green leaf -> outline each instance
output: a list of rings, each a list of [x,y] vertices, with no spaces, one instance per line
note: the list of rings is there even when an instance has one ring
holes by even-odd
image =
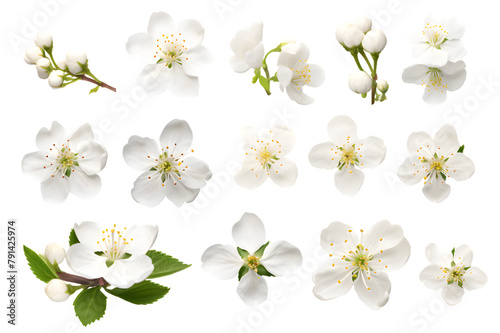
[[[458,150],[457,152],[459,153],[463,153],[464,151],[465,146],[463,144]]]
[[[262,276],[267,276],[274,277],[274,275],[269,272],[261,263],[258,267],[257,265],[257,274],[261,275]]]
[[[270,93],[270,84],[269,80],[262,76],[259,76],[259,82],[261,85],[266,91],[266,92]]]
[[[95,93],[99,90],[100,86],[98,84],[97,86],[90,90],[89,94]]]
[[[455,252],[455,248],[453,248],[451,252],[454,258]]]
[[[266,248],[269,244],[271,242],[268,242],[263,245],[256,251],[254,255],[259,258],[263,258],[262,257]]]
[[[245,250],[238,247],[237,246],[237,250],[239,254],[242,259],[246,260],[249,256],[250,255],[248,251]]]
[[[249,266],[245,264],[246,265],[243,265],[240,269],[238,273],[238,281],[240,281],[243,276],[249,272]]]
[[[105,313],[106,307],[106,301],[107,297],[101,292],[100,287],[96,287],[83,290],[76,298],[73,304],[74,305],[75,313],[83,325],[86,326],[103,317]]]
[[[183,270],[191,266],[192,265],[185,264],[177,259],[174,258],[159,251],[151,250],[145,254],[150,257],[154,266],[154,270],[148,278],[151,279],[165,276],[173,274]]]
[[[104,288],[108,293],[120,298],[131,303],[140,305],[151,304],[157,301],[163,297],[169,292],[170,288],[155,283],[148,280],[146,280],[139,283],[135,284],[131,287],[127,289],[123,289],[119,288],[110,289]]]
[[[72,228],[69,236],[69,246],[71,246],[75,244],[80,243],[80,241],[79,241],[75,232]]]
[[[38,254],[26,246],[23,246],[25,256],[32,271],[37,278],[42,281],[46,283],[53,279],[57,279],[59,278],[54,268],[48,261],[44,256]]]

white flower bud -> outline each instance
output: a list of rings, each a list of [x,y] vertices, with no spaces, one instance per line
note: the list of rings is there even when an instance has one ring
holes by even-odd
[[[51,64],[48,58],[41,58],[36,62],[36,66],[38,74],[38,76],[42,79],[47,79],[49,75],[49,71]]]
[[[355,20],[353,24],[354,25],[360,28],[365,34],[369,31],[370,31],[372,27],[372,23],[371,19],[366,17],[362,17]]]
[[[348,82],[349,88],[353,91],[359,94],[363,94],[366,93],[371,90],[373,80],[372,79],[366,72],[362,71],[358,71],[351,74],[350,74]]]
[[[70,295],[68,292],[68,288],[65,282],[59,279],[53,279],[48,282],[45,288],[45,292],[50,299],[55,302],[62,302],[68,299]]]
[[[39,32],[34,42],[39,47],[43,49],[44,47],[47,48],[51,47],[52,45],[53,40],[52,38],[52,34],[44,32]]]
[[[85,52],[83,51],[71,51],[66,54],[66,59],[65,61],[69,71],[73,74],[81,74],[82,70],[82,65],[85,65],[87,61],[87,57]]]
[[[25,59],[24,57],[25,62],[31,65],[36,63],[39,59],[43,58],[43,52],[39,47],[35,46],[27,49],[25,53]]]
[[[351,24],[347,22],[343,22],[339,24],[338,24],[336,28],[336,38],[339,43],[344,44],[344,38],[345,32],[351,25]]]
[[[63,262],[65,258],[65,249],[60,245],[56,243],[51,243],[46,246],[45,251],[45,256],[51,264],[59,264]],[[54,74],[58,72],[62,74],[64,74],[63,72],[59,71],[54,71],[50,74],[49,79],[49,83],[51,86],[55,86],[51,84],[51,79],[53,79]],[[58,86],[62,85],[62,78],[60,78],[61,82]]]
[[[377,84],[377,88],[380,92],[384,94],[388,91],[389,87],[389,85],[386,80],[379,80]]]
[[[351,26],[347,27],[343,33],[343,37],[344,45],[349,48],[356,47],[354,46],[359,46],[362,42],[365,35],[362,30],[358,27],[354,25],[349,25]]]
[[[368,32],[363,40],[362,44],[364,49],[368,52],[371,53],[379,53],[385,48],[387,41],[387,40],[386,36],[382,30],[376,29]]]
[[[64,71],[67,70],[67,66],[65,60],[60,59],[56,59],[58,60],[55,60],[57,65],[60,69]]]

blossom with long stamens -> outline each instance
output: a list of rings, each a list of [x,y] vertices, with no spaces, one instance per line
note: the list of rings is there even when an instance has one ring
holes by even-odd
[[[359,238],[350,226],[340,222],[334,222],[321,232],[321,245],[329,254],[329,259],[321,263],[313,275],[313,279],[315,286],[313,290],[315,296],[321,300],[329,300],[346,294],[353,286],[362,301],[369,307],[373,309],[378,309],[386,304],[389,299],[391,284],[385,271],[400,269],[408,260],[410,253],[410,245],[404,236],[402,228],[384,220],[375,224],[366,232],[361,228]]]
[[[133,135],[123,150],[123,156],[127,164],[131,167],[143,173],[135,181],[131,196],[138,202],[150,207],[156,206],[166,197],[179,207],[185,203],[193,201],[197,196],[200,190],[212,176],[207,163],[188,155],[195,151],[190,148],[193,138],[193,134],[190,127],[186,121],[175,119],[166,125],[160,136],[161,150],[154,140]]]

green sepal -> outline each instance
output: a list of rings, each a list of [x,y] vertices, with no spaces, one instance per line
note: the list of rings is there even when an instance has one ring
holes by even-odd
[[[465,145],[462,145],[458,150],[457,152],[459,153],[463,153],[464,151]]]
[[[90,94],[95,93],[99,90],[100,86],[98,84],[97,86],[90,90],[89,93]]]
[[[166,173],[162,173],[161,178],[162,184],[165,183],[166,179]]]
[[[463,282],[459,280],[457,283],[459,287],[463,288]]]
[[[352,274],[352,281],[354,282],[358,277],[356,274]]]
[[[245,260],[248,259],[249,255],[250,255],[248,251],[245,250],[238,247],[237,246],[237,250],[241,258]]]
[[[72,172],[71,173],[71,169],[67,168],[69,169],[66,169],[65,174],[66,177],[70,177]]]
[[[165,296],[169,292],[170,288],[161,285],[150,281],[146,280],[139,283],[135,284],[129,288],[125,289],[119,288],[107,289],[109,288],[104,288],[108,293],[112,295],[120,298],[126,301],[134,304],[141,305],[151,304],[157,301]]]
[[[270,89],[270,84],[269,80],[262,76],[259,76],[259,82],[261,85],[265,90],[268,95],[270,95],[271,94]]]
[[[75,313],[78,318],[83,325],[86,326],[103,317],[105,313],[106,307],[106,301],[107,297],[101,292],[100,287],[96,287],[83,290],[76,298],[73,304],[74,305]]]
[[[453,248],[451,252],[454,258],[455,252],[455,248]]]
[[[24,252],[30,268],[35,276],[40,280],[46,283],[53,279],[57,279],[59,278],[55,269],[53,265],[49,262],[45,256],[38,254],[26,246],[23,246]]]
[[[451,267],[455,267],[456,265],[456,264],[453,260],[451,263]]]
[[[156,171],[158,170],[154,167],[153,167],[148,171]]]
[[[265,250],[269,244],[271,242],[268,242],[266,243],[259,248],[254,254],[256,257],[261,258],[262,258],[263,255]]]
[[[248,273],[250,269],[249,266],[245,264],[245,265],[242,266],[238,272],[238,281],[240,281],[243,276]]]
[[[444,181],[446,181],[446,177],[447,178],[445,174],[442,172],[440,172],[440,174]]]
[[[462,268],[466,271],[472,267],[470,266],[466,267]]]
[[[256,267],[258,276],[259,275],[262,276],[276,277],[273,274],[268,271],[267,270],[262,264],[261,264]]]
[[[433,156],[435,159],[438,159],[438,156],[436,152],[435,152]]]
[[[80,243],[80,242],[77,237],[75,230],[72,228],[70,232],[69,239],[69,246],[71,246],[75,244]]]
[[[148,278],[151,279],[165,276],[173,274],[183,270],[191,266],[182,262],[177,259],[163,253],[159,251],[154,250],[150,250],[145,254],[151,258],[154,269]]]

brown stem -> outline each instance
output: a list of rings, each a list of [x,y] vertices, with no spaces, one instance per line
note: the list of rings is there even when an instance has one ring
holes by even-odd
[[[104,280],[104,278],[89,279],[79,276],[63,272],[57,272],[59,279],[64,280],[62,281],[70,282],[83,285],[96,286],[106,286],[110,285]]]
[[[81,78],[82,80],[90,82],[100,86],[104,88],[106,88],[114,92],[116,92],[116,88],[113,87],[109,85],[104,82],[100,82],[100,83],[93,79],[89,77],[87,77],[84,73]]]

